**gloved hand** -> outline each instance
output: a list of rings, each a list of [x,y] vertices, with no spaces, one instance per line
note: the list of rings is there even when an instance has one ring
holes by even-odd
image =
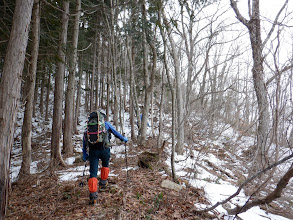
[[[129,142],[128,141],[127,137],[124,137],[123,141],[125,142]]]
[[[87,154],[83,154],[83,160],[84,162],[88,160],[89,159],[89,155]]]

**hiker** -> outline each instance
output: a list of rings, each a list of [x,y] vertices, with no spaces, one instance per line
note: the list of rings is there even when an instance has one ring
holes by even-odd
[[[140,134],[140,128],[139,123],[137,120],[138,134],[139,136]],[[140,122],[142,122],[142,112],[140,115]],[[148,121],[147,122],[147,127],[150,127],[150,125]]]
[[[108,184],[109,167],[110,153],[110,144],[111,134],[118,138],[122,141],[126,142],[128,141],[127,137],[123,137],[120,133],[116,131],[112,125],[107,121],[105,119],[106,115],[100,111],[96,112],[90,112],[87,123],[88,124],[83,136],[83,160],[85,161],[89,160],[90,164],[90,176],[88,182],[90,204],[96,204],[98,197],[98,181],[97,176],[99,160],[100,158],[102,162],[101,177],[99,181],[99,188],[101,191],[105,189]]]

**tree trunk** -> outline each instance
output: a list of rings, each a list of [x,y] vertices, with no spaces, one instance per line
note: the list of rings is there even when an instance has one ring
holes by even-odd
[[[131,139],[134,140],[136,139],[135,125],[135,121],[134,104],[134,95],[133,74],[133,61],[132,57],[131,46],[129,45],[128,38],[126,39],[128,62],[129,60],[129,90],[130,98],[129,96],[130,101],[129,106],[130,122],[131,130]]]
[[[74,107],[75,85],[75,78],[77,59],[77,50],[78,42],[79,28],[79,24],[81,8],[81,0],[76,0],[76,12],[75,10],[76,16],[75,15],[72,44],[73,53],[70,56],[70,61],[69,65],[70,65],[69,69],[68,84],[66,96],[65,111],[64,129],[63,144],[63,153],[68,156],[71,156],[73,153],[73,145],[72,141],[73,129],[73,124],[75,123],[74,116]]]
[[[149,44],[152,51],[153,58],[152,65],[150,81],[150,84],[148,88],[147,86],[147,93],[148,93],[150,97],[151,107],[151,124],[153,138],[155,136],[153,122],[153,96],[154,96],[153,92],[155,80],[155,77],[157,65],[157,54],[155,46],[152,41],[148,41]],[[146,125],[147,126],[148,122]]]
[[[162,142],[162,136],[163,120],[163,105],[165,96],[164,93],[164,69],[162,72],[161,82],[162,80],[161,87],[161,97],[159,109],[160,110],[159,117],[159,132],[157,141],[157,145],[158,147],[161,146]]]
[[[33,108],[33,117],[35,117],[36,113],[36,108],[38,97],[38,88],[39,86],[38,79],[36,76],[35,82],[36,80],[35,84],[34,91]]]
[[[32,17],[32,51],[29,71],[27,79],[25,83],[26,85],[27,92],[24,116],[22,128],[22,161],[21,168],[19,173],[19,177],[22,178],[30,174],[31,154],[31,143],[32,123],[33,107],[34,95],[36,75],[37,69],[38,53],[39,47],[40,25],[40,4],[38,1],[34,3]]]
[[[107,73],[106,67],[107,59],[106,54],[106,50],[102,50],[102,56],[101,56],[102,58],[101,63],[102,61],[103,65],[101,65],[101,89],[100,102],[100,106],[103,108],[105,108],[105,76]],[[105,48],[106,47],[105,43],[106,45],[105,39],[104,41],[102,37],[102,48]]]
[[[113,116],[114,125],[117,129],[118,127],[118,115],[119,111],[118,92],[118,85],[117,74],[118,76],[117,69],[117,64],[116,51],[117,53],[115,34],[115,8],[113,2],[113,0],[110,0],[111,5],[110,10],[110,25],[109,29],[110,33],[110,45],[111,45],[109,49],[111,52],[111,62],[112,82],[112,86],[113,108],[112,112]]]
[[[96,62],[97,46],[97,40],[98,32],[97,27],[96,27],[94,40],[93,57],[93,63],[92,72],[91,81],[90,98],[90,110],[92,113],[95,109],[95,104],[94,102],[95,98],[94,93],[95,85],[96,69]]]
[[[121,133],[124,134],[124,114],[125,110],[124,107],[124,100],[122,96],[125,95],[122,91],[122,68],[124,68],[126,71],[126,65],[123,67],[123,61],[121,61],[126,59],[127,58],[123,57],[122,58],[120,61],[120,65],[121,67],[119,71],[119,91],[118,89],[119,98],[120,102],[119,103],[120,106],[119,111],[119,119],[120,123]],[[120,49],[121,53],[122,55],[122,45]]]
[[[75,117],[74,121],[75,121],[73,129],[75,134],[78,134],[79,132],[77,128],[77,126],[79,123],[80,106],[81,94],[82,77],[83,73],[83,66],[82,64],[83,56],[80,56],[79,59],[79,68],[78,75],[79,73],[79,78],[77,86],[77,90],[75,110]]]
[[[176,85],[175,87],[176,89],[177,119],[178,126],[177,131],[177,137],[176,152],[179,154],[183,154],[184,150],[184,109],[182,93],[181,88],[181,82],[179,60],[178,52],[173,38],[170,32],[171,28],[169,27],[169,23],[166,18],[164,14],[164,11],[162,11],[163,19],[165,25],[168,32],[169,41],[171,46],[171,55],[173,59],[174,62]]]
[[[49,119],[49,105],[50,99],[51,83],[51,73],[52,72],[48,71],[48,75],[46,89],[46,107],[45,120],[48,121]]]
[[[171,162],[172,178],[175,183],[177,180],[175,166],[175,128],[176,130],[175,123],[175,106],[176,96],[174,86],[172,82],[171,83],[171,78],[169,73],[166,55],[167,49],[167,40],[165,35],[166,35],[162,27],[161,18],[161,10],[159,10],[158,14],[160,25],[160,29],[161,35],[163,39],[164,49],[163,60],[167,78],[168,79],[168,83],[170,90],[172,98],[172,138],[171,157]]]
[[[62,115],[63,105],[62,105],[64,93],[64,84],[65,62],[65,53],[64,51],[66,47],[67,39],[68,20],[69,8],[69,2],[64,0],[63,3],[62,24],[62,28],[59,45],[58,52],[59,60],[57,64],[57,71],[55,77],[54,105],[53,116],[52,132],[51,143],[51,162],[50,166],[52,170],[58,165],[67,166],[63,160],[61,155],[60,144],[62,128]]]
[[[89,103],[90,99],[88,98],[90,97],[89,93],[90,95],[89,90],[89,73],[90,72],[86,71],[85,82],[85,111],[88,112],[89,112]]]
[[[144,80],[145,90],[144,105],[142,109],[141,125],[140,130],[140,142],[141,146],[146,144],[147,134],[147,123],[149,111],[150,99],[150,95],[148,87],[150,86],[150,80],[148,68],[148,50],[146,38],[147,29],[146,24],[147,20],[146,19],[146,8],[145,1],[143,0],[141,4],[142,16],[142,31],[143,61],[143,66]]]
[[[100,92],[100,86],[101,70],[101,33],[99,33],[97,40],[97,67],[96,88],[96,98],[95,109],[98,110],[100,106],[101,93]]]
[[[0,83],[0,160],[0,219],[2,220],[5,218],[8,196],[9,177],[10,157],[12,147],[15,122],[18,110],[18,104],[20,95],[21,81],[28,38],[29,26],[31,19],[33,0],[21,1],[23,0],[16,0],[16,4],[13,19],[13,23],[9,41]]]
[[[259,12],[259,1],[253,1],[253,18],[250,23],[248,27],[249,31],[252,50],[253,60],[253,66],[252,71],[254,86],[255,91],[257,99],[259,114],[258,122],[259,122],[258,126],[257,139],[257,149],[260,160],[266,160],[262,162],[267,163],[266,158],[267,145],[268,141],[269,133],[270,120],[268,98],[267,100],[268,94],[265,84],[264,77],[263,62],[264,58],[262,54],[262,47],[261,32]]]
[[[135,74],[134,69],[135,53],[135,49],[133,45],[129,45],[128,48],[128,56],[130,72],[130,97],[132,105],[133,115],[133,124],[134,122],[134,116],[136,113],[136,119],[138,130],[140,129],[141,121],[140,117],[140,113],[138,103],[137,96],[135,88],[135,83],[134,76]],[[134,134],[135,136],[135,130],[133,126],[132,131],[132,137]],[[135,140],[137,138],[133,137],[132,138],[132,140]]]
[[[45,85],[45,81],[46,67],[43,59],[42,64],[41,70],[42,69],[40,81],[41,81],[41,89],[40,100],[39,107],[40,115],[43,116],[44,112],[44,97]]]
[[[273,32],[275,25],[274,23],[264,43],[261,38],[261,30],[260,15],[259,0],[252,0],[252,6],[250,16],[250,20],[246,20],[240,13],[238,9],[236,1],[230,0],[231,5],[236,15],[238,20],[248,28],[249,32],[250,39],[252,51],[253,63],[252,73],[255,92],[257,98],[258,108],[258,117],[257,140],[257,154],[256,161],[261,162],[264,164],[268,163],[266,156],[268,149],[267,145],[269,137],[269,128],[271,121],[269,112],[268,93],[264,79],[264,70],[263,66],[264,58],[262,52],[264,45],[267,41]],[[288,2],[289,1],[285,1],[284,5],[277,15],[276,20]]]
[[[107,73],[106,78],[106,120],[109,121],[110,107],[110,80],[111,74],[107,67],[106,63],[108,63],[110,58],[110,53],[108,48],[107,57],[109,58],[107,59],[105,64],[106,70],[106,75]]]

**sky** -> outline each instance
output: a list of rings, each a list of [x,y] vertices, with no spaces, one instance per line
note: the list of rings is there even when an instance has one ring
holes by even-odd
[[[202,187],[205,191],[208,198],[214,203],[224,199],[228,196],[234,193],[237,189],[236,187],[226,182],[222,181],[218,183],[205,181],[209,178],[215,178],[203,170],[200,170],[200,176],[196,179],[190,180],[190,183],[197,187]],[[265,21],[266,31],[262,32],[264,37],[266,32],[269,29],[270,23],[266,21],[272,21],[284,2],[284,0],[260,0],[260,6],[263,17],[261,18]],[[285,46],[282,47],[282,56],[285,61],[292,52],[293,30],[293,17],[290,11],[291,9],[293,12],[293,1],[289,0],[289,4],[287,12],[288,16],[287,23],[286,21],[287,26],[291,26],[291,30],[289,27],[284,27],[286,29],[283,40]],[[265,220],[269,219],[276,220],[284,220],[287,218],[266,213],[258,207],[254,207],[246,212],[239,215],[243,220]],[[60,182],[74,179],[82,175],[85,166],[83,166],[63,171],[59,173],[60,175],[59,180]],[[11,172],[12,181],[14,181],[18,174],[20,168],[21,162],[20,158],[12,161]],[[176,163],[177,173],[182,176],[186,175],[182,169],[182,167],[189,167],[193,169],[195,162],[189,159],[188,162],[184,164],[180,163]],[[238,2],[241,13],[247,18],[247,0],[239,0]],[[122,145],[116,147],[112,152],[118,157],[124,157],[124,146]],[[212,161],[216,164],[220,165],[221,161],[218,160],[211,155],[206,155],[206,158],[201,159],[207,159]],[[242,202],[244,202],[248,199],[242,191],[236,199]],[[230,19],[235,19],[235,15],[233,11],[229,10],[226,15]],[[221,4],[224,5],[220,7],[229,7],[229,0],[222,0]],[[32,173],[37,172],[36,167],[37,162],[33,162],[31,168]],[[236,136],[233,130],[232,132],[225,135],[232,139]],[[225,215],[228,213],[221,207],[217,208],[217,210]],[[71,164],[74,162],[74,158],[68,158],[66,163]],[[130,136],[130,132],[128,127],[124,128],[126,135]],[[18,155],[21,153],[19,149],[14,148],[14,154]],[[79,129],[84,130],[85,118]],[[81,150],[81,146],[76,146],[76,151]],[[225,219],[233,219],[233,216],[226,216]],[[177,155],[176,159],[179,160],[181,156]],[[195,150],[194,155],[199,154]],[[169,159],[165,163],[170,164]],[[186,154],[181,157],[186,158]],[[137,169],[137,167],[133,167],[132,169]],[[233,20],[229,20],[230,23]]]

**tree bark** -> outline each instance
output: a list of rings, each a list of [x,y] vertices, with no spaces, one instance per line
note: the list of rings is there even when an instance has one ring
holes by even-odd
[[[178,122],[177,131],[177,137],[176,152],[179,154],[183,154],[184,150],[184,109],[182,93],[181,87],[181,83],[179,60],[178,52],[173,38],[170,31],[171,29],[163,10],[162,11],[163,21],[167,30],[168,34],[168,38],[170,43],[171,49],[171,55],[173,59],[174,63],[174,67],[176,83],[175,87],[176,89],[176,94],[177,114],[177,124]]]
[[[9,41],[0,83],[0,157],[0,220],[4,219],[6,211],[8,195],[9,178],[10,156],[13,143],[13,138],[15,122],[18,110],[18,103],[20,96],[20,91],[22,74],[28,38],[29,26],[31,19],[33,0],[21,1],[23,0],[16,0],[16,4],[13,19],[13,23]]]
[[[46,88],[46,105],[45,120],[48,121],[49,119],[49,104],[50,100],[51,84],[51,73],[52,72],[48,71],[48,77],[46,81],[47,81]]]
[[[133,111],[133,124],[135,119],[134,115],[135,116],[136,114],[136,122],[138,129],[139,130],[141,126],[140,111],[137,98],[137,93],[136,93],[134,76],[135,76],[134,64],[135,58],[135,49],[133,45],[129,45],[128,48],[128,56],[130,72],[130,98],[132,103]],[[132,128],[132,135],[135,135],[135,130],[136,129]],[[132,137],[132,140],[134,140],[137,138]]]
[[[166,35],[162,27],[161,18],[161,10],[159,10],[158,14],[160,25],[160,30],[163,41],[164,49],[163,60],[167,78],[168,79],[168,83],[171,94],[172,100],[172,140],[171,155],[171,162],[172,178],[174,182],[178,182],[177,181],[175,166],[175,132],[176,128],[175,123],[175,110],[176,94],[173,83],[172,83],[168,68],[167,57],[166,55],[167,51],[167,40],[165,35]]]
[[[140,130],[140,142],[141,146],[146,144],[147,134],[147,123],[149,111],[150,99],[150,88],[149,90],[150,84],[150,79],[148,67],[148,50],[146,37],[147,33],[146,5],[145,0],[141,1],[142,21],[142,32],[143,62],[143,66],[144,80],[145,90],[144,105],[142,109],[141,125]]]
[[[249,32],[251,47],[252,48],[253,66],[252,71],[254,87],[258,105],[258,117],[257,140],[257,154],[256,161],[264,164],[268,163],[266,156],[268,149],[267,145],[269,138],[269,128],[271,121],[269,111],[268,93],[264,79],[264,70],[263,66],[264,58],[263,53],[262,55],[264,45],[267,41],[273,32],[275,26],[277,22],[278,18],[288,2],[287,0],[279,12],[271,29],[268,35],[264,41],[262,41],[261,34],[260,11],[259,4],[259,0],[253,0],[252,5],[249,9],[250,20],[245,19],[240,13],[235,0],[230,0],[230,4],[234,11],[238,20],[246,26]]]
[[[67,91],[66,95],[65,112],[64,129],[63,142],[63,153],[68,156],[71,156],[73,153],[72,134],[73,136],[73,124],[75,123],[74,116],[74,107],[75,85],[75,78],[77,59],[77,49],[78,43],[79,27],[79,23],[81,10],[81,0],[76,0],[76,9],[75,13],[76,13],[74,21],[73,37],[72,42],[72,48],[73,52],[70,56],[69,70],[68,83]]]
[[[39,81],[37,77],[36,76],[35,82],[36,80],[35,84],[34,91],[33,108],[33,117],[35,117],[36,113],[36,106],[38,98],[38,90],[39,84],[38,80]]]
[[[41,69],[42,69],[40,81],[41,81],[41,89],[40,98],[39,107],[40,115],[43,116],[44,112],[44,98],[45,84],[45,80],[46,68],[44,60],[42,61],[42,65]]]
[[[105,76],[107,73],[106,67],[107,59],[106,54],[107,54],[105,49],[102,52],[101,64],[102,63],[104,64],[102,65],[101,66],[101,78],[100,76],[101,82],[101,91],[100,102],[100,106],[103,108],[105,108]],[[104,41],[102,37],[102,48],[104,48],[106,47],[106,44],[105,39]]]
[[[65,61],[65,51],[67,40],[68,19],[69,9],[69,2],[65,0],[63,2],[62,25],[62,30],[60,35],[60,39],[58,51],[59,60],[57,64],[57,71],[55,77],[54,105],[53,116],[52,132],[51,143],[51,160],[50,167],[53,171],[57,165],[66,166],[66,165],[61,156],[60,143],[62,131],[62,113],[63,107],[64,85]]]
[[[83,67],[82,62],[83,58],[82,54],[79,58],[79,69],[78,73],[79,75],[79,79],[77,85],[77,90],[75,110],[75,117],[74,121],[75,121],[73,129],[75,134],[78,134],[79,132],[77,128],[77,126],[79,123],[80,108],[81,94],[82,77],[83,75]]]
[[[129,41],[127,37],[127,53],[129,64],[129,86],[130,100],[129,109],[130,117],[131,135],[131,139],[134,140],[136,139],[135,124],[135,119],[134,102],[134,83],[133,76],[134,72],[133,63],[133,54],[131,48],[131,46],[128,41]]]
[[[88,112],[89,112],[89,105],[90,101],[89,103],[90,99],[89,98],[90,96],[89,89],[90,91],[89,86],[89,73],[90,72],[86,71],[85,82],[85,111]]]
[[[96,96],[95,109],[98,110],[100,106],[101,95],[100,90],[101,72],[101,33],[98,34],[97,43],[97,58],[96,63],[97,61],[97,65],[96,84],[95,82],[96,90]],[[97,22],[99,22],[98,19]]]
[[[94,93],[95,85],[96,69],[97,46],[97,39],[98,33],[97,26],[95,30],[95,35],[93,41],[94,41],[93,56],[93,61],[92,72],[91,81],[90,98],[90,110],[92,113],[95,109],[95,102],[94,104],[95,98]]]
[[[157,145],[158,147],[161,146],[162,142],[162,136],[163,120],[163,113],[164,111],[163,106],[164,106],[163,104],[165,99],[164,90],[164,70],[162,70],[161,85],[161,98],[159,108],[160,112],[159,117],[159,132],[157,140]]]
[[[33,8],[32,17],[32,51],[29,71],[27,79],[25,83],[26,85],[27,92],[24,116],[22,128],[22,161],[21,168],[19,174],[19,178],[22,178],[30,174],[31,154],[31,144],[32,124],[33,108],[34,96],[36,76],[37,69],[38,53],[39,47],[40,25],[40,5],[39,1],[35,1]]]
[[[109,121],[110,107],[110,80],[111,74],[107,67],[106,63],[109,63],[110,57],[110,52],[108,47],[107,50],[107,55],[108,59],[104,60],[106,61],[105,64],[107,77],[106,75],[106,120]]]

